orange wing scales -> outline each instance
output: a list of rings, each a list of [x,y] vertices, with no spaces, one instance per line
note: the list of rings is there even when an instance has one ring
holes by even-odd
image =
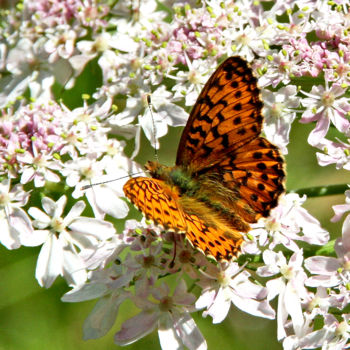
[[[161,225],[166,229],[171,229],[182,232],[186,232],[187,227],[186,222],[181,209],[179,207],[177,201],[177,194],[166,187],[163,181],[150,178],[139,177],[131,179],[125,184],[123,189],[125,194],[146,217],[146,218],[151,220],[156,224]]]
[[[262,104],[256,79],[245,61],[238,57],[231,57],[224,62],[208,81],[199,96],[190,116],[181,138],[176,161],[176,165],[189,165],[197,170],[203,169],[203,159],[208,159],[206,163],[214,162],[225,154],[242,146],[259,135],[263,119],[261,114]]]
[[[283,158],[277,148],[264,138],[258,137],[243,148],[235,152],[225,159],[218,165],[219,171],[222,175],[222,180],[228,188],[238,189],[241,197],[256,213],[253,221],[243,216],[249,223],[256,222],[261,216],[265,217],[268,216],[271,209],[277,206],[279,197],[284,191],[284,181],[285,175]]]
[[[177,232],[186,232],[186,236],[193,246],[218,260],[231,258],[237,254],[242,241],[242,237],[236,238],[226,237],[227,233],[206,225],[205,222],[196,215],[185,213],[177,200],[177,196],[175,192],[168,192],[172,190],[160,180],[149,178],[137,177],[129,180],[124,186],[124,192],[131,202],[135,204],[138,209],[143,212],[147,219],[151,219],[156,224],[161,225],[166,229],[171,229]]]
[[[149,162],[146,167],[153,178],[140,177],[129,180],[124,187],[125,194],[144,214],[148,218],[167,229],[185,233],[192,245],[206,254],[220,260],[224,259],[228,260],[237,255],[243,240],[242,235],[250,230],[250,224],[262,217],[267,217],[271,209],[277,206],[279,197],[284,190],[285,171],[283,158],[278,148],[260,135],[263,121],[261,100],[257,80],[247,62],[238,57],[230,57],[214,72],[204,87],[194,106],[182,135],[177,153],[176,166],[172,168],[163,166],[156,162]]]
[[[242,237],[235,239],[231,239],[226,237],[224,232],[209,226],[205,225],[203,221],[199,219],[196,215],[189,215],[185,214],[188,225],[187,230],[187,237],[193,246],[200,250],[205,254],[213,257],[218,260],[224,259],[228,260],[237,255],[239,251],[240,246],[243,240]]]

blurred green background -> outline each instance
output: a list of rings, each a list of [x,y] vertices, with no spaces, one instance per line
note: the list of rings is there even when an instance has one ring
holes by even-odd
[[[36,261],[40,249],[23,247],[17,250],[9,251],[0,245],[0,273],[2,284],[0,291],[0,350],[16,350],[20,349],[33,350],[59,350],[122,349],[113,343],[114,333],[121,327],[118,322],[103,339],[82,341],[82,324],[96,302],[70,303],[61,303],[60,298],[68,289],[64,281],[58,278],[53,287],[48,290],[39,287],[34,277]],[[276,341],[276,321],[262,319],[248,315],[232,306],[229,315],[222,324],[213,325],[210,317],[203,319],[200,312],[193,315],[208,343],[208,349],[219,349],[223,350],[236,349],[281,349],[282,345]],[[345,183],[347,179],[345,171],[336,171],[333,166],[322,168],[317,165],[314,149],[306,143],[307,136],[314,125],[302,125],[295,121],[292,129],[289,153],[286,158],[288,174],[287,183],[288,190],[318,185]],[[333,237],[341,235],[341,223],[333,224],[328,220],[333,216],[332,205],[344,203],[344,195],[308,199],[305,207],[321,221],[322,225],[330,231]],[[175,159],[176,151],[182,128],[173,128],[166,137],[162,139],[159,153],[160,161]],[[160,349],[157,333],[153,333],[136,343],[123,348],[128,350],[141,349]],[[141,162],[154,157],[154,152],[150,147],[148,141],[142,138],[142,154],[137,158]],[[138,311],[130,304],[121,307],[121,320],[128,319]]]

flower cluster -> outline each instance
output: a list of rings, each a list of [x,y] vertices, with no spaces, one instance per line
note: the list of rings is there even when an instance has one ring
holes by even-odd
[[[287,155],[290,130],[294,121],[315,124],[306,141],[318,150],[315,156],[320,166],[335,165],[336,169],[350,170],[350,103],[348,95],[350,71],[349,4],[345,1],[302,0],[265,2],[223,0],[192,3],[148,0],[111,2],[104,0],[34,1],[22,0],[15,7],[1,9],[0,46],[0,241],[7,249],[41,246],[35,276],[41,286],[50,287],[58,276],[62,276],[72,289],[63,296],[62,301],[71,302],[99,299],[84,325],[84,339],[103,337],[112,327],[119,315],[119,307],[127,300],[133,302],[140,312],[124,322],[115,336],[115,344],[127,345],[157,329],[162,349],[183,348],[205,350],[207,344],[191,314],[200,310],[215,323],[223,322],[232,306],[252,315],[277,320],[277,338],[286,350],[319,348],[340,350],[350,347],[350,315],[344,311],[350,300],[350,215],[344,219],[342,235],[332,242],[327,231],[302,206],[306,199],[295,193],[286,193],[268,218],[260,220],[244,238],[241,257],[231,262],[215,262],[193,248],[182,235],[164,230],[147,221],[125,220],[130,210],[121,188],[128,177],[142,172],[142,167],[134,161],[140,151],[142,134],[161,152],[159,139],[173,127],[185,125],[189,108],[216,67],[226,57],[237,55],[249,61],[261,85],[265,117],[264,134]],[[348,189],[345,193],[347,204],[334,206],[335,221],[350,209],[350,193]],[[116,222],[124,224],[124,231],[116,233]],[[277,297],[276,311],[269,303]]]

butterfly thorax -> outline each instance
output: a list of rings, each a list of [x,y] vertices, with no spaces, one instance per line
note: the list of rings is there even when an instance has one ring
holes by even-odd
[[[150,173],[152,177],[157,179],[162,180],[171,187],[175,186],[180,194],[185,194],[189,196],[194,196],[199,189],[200,188],[199,184],[189,171],[182,167],[177,166],[171,167],[165,166],[157,162],[153,161],[149,161],[145,166]]]

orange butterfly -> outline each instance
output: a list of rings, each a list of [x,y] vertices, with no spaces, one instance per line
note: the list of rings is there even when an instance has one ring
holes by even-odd
[[[276,207],[280,195],[284,190],[284,161],[277,147],[259,135],[262,128],[262,104],[257,81],[246,61],[239,57],[230,57],[220,65],[205,85],[194,106],[182,135],[177,153],[176,163],[174,167],[163,166],[157,162],[148,162],[145,167],[153,177],[138,177],[130,179],[124,186],[125,195],[140,209],[147,218],[169,230],[183,232],[192,244],[207,255],[212,256],[218,260],[228,260],[237,255],[242,241],[242,233],[247,233],[250,229],[250,224],[256,222],[259,218],[268,216],[271,209]]]

